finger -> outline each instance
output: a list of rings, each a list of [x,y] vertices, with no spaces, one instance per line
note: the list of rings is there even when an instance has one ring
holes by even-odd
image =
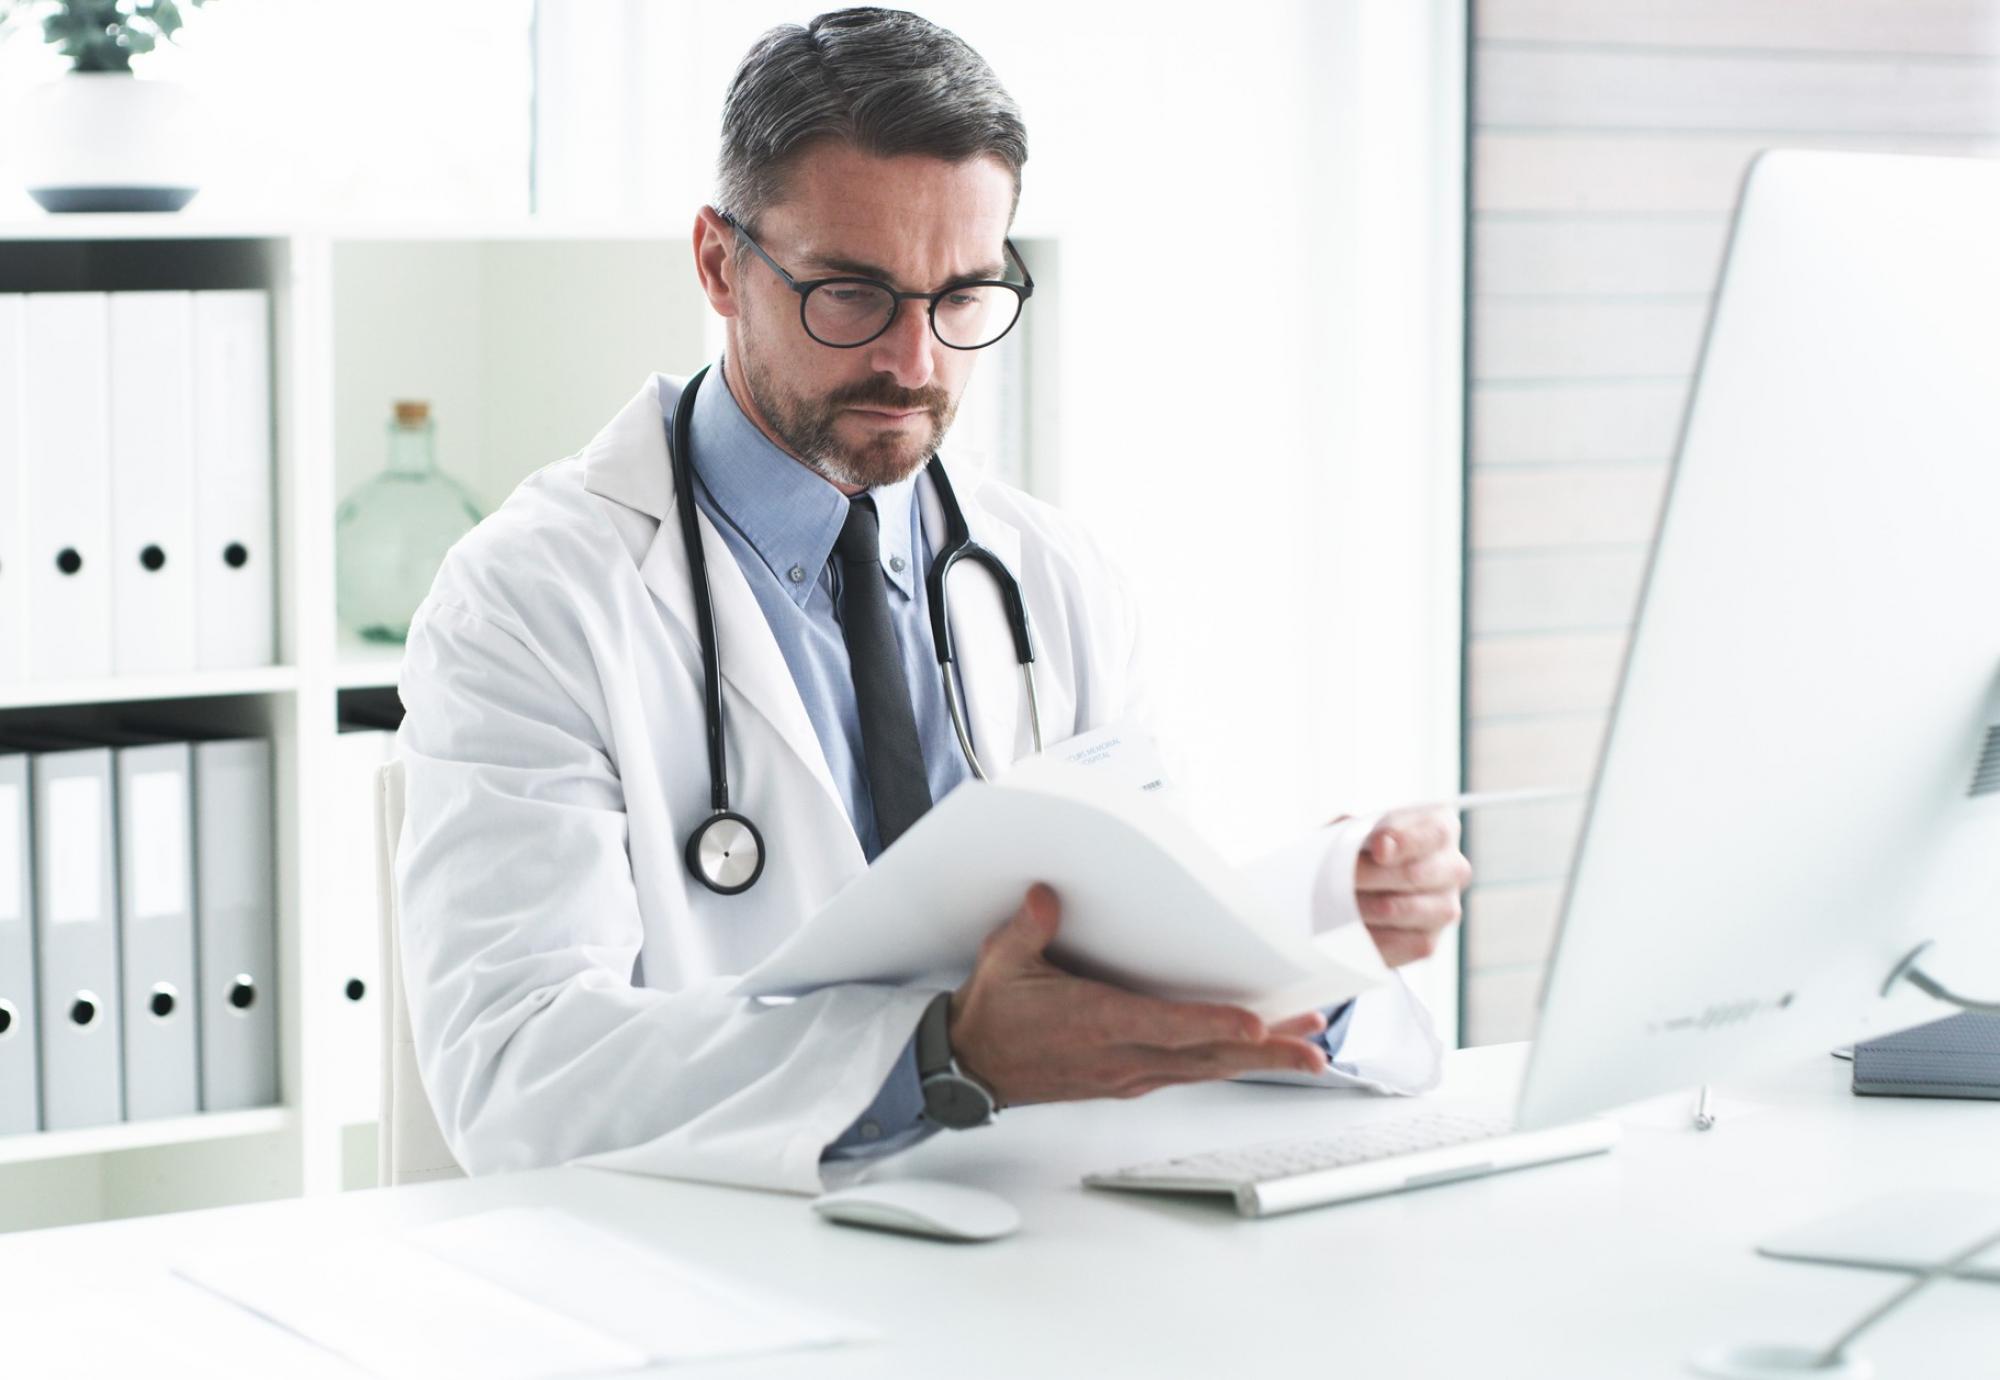
[[[1296,1038],[1309,1038],[1323,1032],[1327,1027],[1327,1020],[1324,1014],[1318,1011],[1311,1011],[1274,1024],[1269,1027],[1269,1033],[1274,1036]]]
[[[1028,964],[1040,960],[1059,932],[1060,920],[1060,903],[1054,891],[1044,884],[1037,883],[1029,889],[1022,905],[1008,921],[990,934],[982,945],[981,962],[993,960],[1014,965]]]
[[[1327,1065],[1326,1055],[1316,1045],[1297,1039],[1275,1038],[1258,1041],[1229,1041],[1169,1050],[1151,1050],[1141,1078],[1149,1081],[1166,1080],[1185,1082],[1224,1079],[1251,1072],[1286,1071],[1314,1074],[1324,1071]]]
[[[1224,1004],[1185,1002],[1145,997],[1093,983],[1099,1008],[1095,1015],[1107,1039],[1170,1049],[1224,1042],[1255,1042],[1267,1034],[1263,1022],[1250,1011]]]
[[[1462,917],[1462,901],[1456,892],[1436,893],[1369,893],[1357,898],[1362,919],[1369,929],[1401,929],[1431,932],[1441,931]]]
[[[1370,933],[1386,965],[1392,968],[1399,967],[1431,957],[1437,951],[1438,939],[1435,932],[1397,929],[1371,929]]]
[[[1357,861],[1356,890],[1361,893],[1399,891],[1409,892],[1463,890],[1469,885],[1472,877],[1471,864],[1454,846],[1423,857],[1388,867],[1379,866],[1364,855]]]
[[[1456,812],[1431,808],[1391,811],[1382,819],[1371,833],[1363,850],[1365,855],[1379,865],[1386,866],[1436,852],[1454,844],[1459,836],[1459,821]]]

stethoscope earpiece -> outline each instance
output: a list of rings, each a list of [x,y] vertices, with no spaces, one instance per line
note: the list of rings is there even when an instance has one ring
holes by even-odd
[[[686,848],[686,861],[691,872],[706,886],[719,894],[732,895],[745,891],[757,881],[764,867],[765,851],[761,834],[749,819],[732,811],[715,812],[690,835]]]

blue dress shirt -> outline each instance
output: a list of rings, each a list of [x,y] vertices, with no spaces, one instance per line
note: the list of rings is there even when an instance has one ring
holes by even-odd
[[[866,772],[856,696],[838,614],[840,566],[829,559],[847,517],[849,500],[834,486],[769,440],[743,413],[727,386],[720,361],[698,392],[690,424],[697,505],[716,527],[752,589],[790,671],[864,853],[871,863],[881,850]],[[891,618],[899,640],[933,804],[971,776],[950,722],[930,629],[925,576],[931,557],[912,478],[870,490],[880,517],[882,564]],[[913,1034],[873,1104],[824,1152],[828,1159],[881,1154],[913,1144],[932,1129],[924,1119]],[[1341,1010],[1323,1041],[1330,1058],[1343,1036],[1351,1005]],[[661,399],[669,428],[675,397]]]

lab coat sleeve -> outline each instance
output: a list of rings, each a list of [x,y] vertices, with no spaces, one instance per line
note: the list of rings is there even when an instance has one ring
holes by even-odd
[[[642,933],[619,776],[588,711],[519,627],[434,598],[418,614],[406,650],[401,689],[407,712],[398,743],[406,774],[407,812],[397,858],[401,952],[418,1064],[444,1137],[463,1168],[473,1175],[574,1162],[646,1173],[808,1193],[821,1190],[820,1155],[883,1088],[932,994],[921,990],[846,984],[769,1006],[730,994],[733,977],[717,976],[671,992],[633,984]]]

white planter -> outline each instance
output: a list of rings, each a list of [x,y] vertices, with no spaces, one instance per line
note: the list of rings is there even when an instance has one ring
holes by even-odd
[[[18,152],[24,188],[49,211],[175,211],[195,196],[199,186],[199,156],[205,141],[200,137],[198,108],[190,90],[176,83],[143,80],[126,73],[73,73],[24,93]]]

